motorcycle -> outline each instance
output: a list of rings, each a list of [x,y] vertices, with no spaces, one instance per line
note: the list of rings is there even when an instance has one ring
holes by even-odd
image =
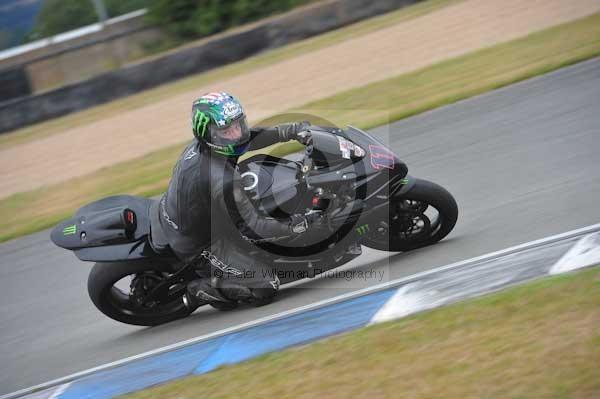
[[[252,254],[273,267],[283,284],[307,277],[313,277],[344,264],[359,256],[361,245],[383,251],[408,251],[436,243],[449,234],[457,222],[458,210],[456,201],[448,191],[437,184],[410,176],[406,165],[388,148],[366,132],[350,126],[346,129],[311,126],[302,136],[306,138],[304,151],[281,158],[263,154],[255,155],[238,164],[244,190],[258,211],[275,218],[285,218],[291,215],[319,212],[324,221],[319,233],[277,238],[273,240],[253,240],[254,250]],[[151,242],[151,233],[158,223],[156,208],[159,200],[126,195],[120,195],[102,199],[80,208],[73,217],[58,224],[51,232],[51,240],[60,247],[73,251],[80,260],[96,262],[88,277],[88,293],[95,306],[108,317],[124,323],[146,326],[157,325],[188,316],[196,310],[184,301],[187,283],[202,275],[197,264],[183,264],[169,249],[157,251]],[[226,310],[234,308],[235,303],[210,303],[215,309]]]

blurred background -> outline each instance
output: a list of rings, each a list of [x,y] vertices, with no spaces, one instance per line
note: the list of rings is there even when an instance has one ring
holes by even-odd
[[[83,80],[101,73],[118,68],[131,61],[172,48],[183,43],[281,12],[310,1],[307,0],[289,0],[276,2],[255,1],[127,0],[5,0],[0,7],[0,67],[3,74],[0,98],[4,100],[30,93],[36,93]]]
[[[0,365],[0,395],[185,340],[266,317],[424,271],[597,223],[600,182],[597,154],[600,150],[600,0],[171,0],[0,0]],[[381,279],[317,278],[282,290],[281,299],[268,306],[225,313],[203,308],[187,319],[149,329],[115,323],[98,312],[90,302],[84,285],[91,266],[49,243],[47,230],[88,202],[116,194],[155,196],[166,190],[174,163],[191,136],[189,114],[192,101],[206,92],[228,90],[242,100],[251,122],[278,121],[281,115],[313,115],[341,126],[352,124],[379,137],[408,164],[410,173],[442,184],[458,199],[460,216],[455,231],[438,245],[392,256],[365,248],[362,256],[343,270],[382,272]],[[138,397],[297,397],[397,397],[408,391],[415,397],[599,397],[599,297],[597,269],[582,274],[539,283],[475,302],[383,325],[311,346],[209,373],[188,391],[177,385]],[[534,264],[547,271],[575,241],[570,241],[550,256],[525,255],[522,268],[510,258],[496,270],[514,269],[522,280],[530,278],[526,268]],[[507,283],[491,271],[488,288]],[[299,149],[293,146],[266,149],[277,155]],[[258,380],[268,382],[250,393],[247,387]],[[482,284],[474,277],[466,285],[477,290]],[[439,284],[453,288],[451,275]]]

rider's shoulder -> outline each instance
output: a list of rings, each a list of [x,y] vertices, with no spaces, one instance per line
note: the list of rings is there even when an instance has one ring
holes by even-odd
[[[199,147],[195,141],[191,143],[183,150],[183,151],[180,157],[181,160],[185,162],[198,160],[200,154],[200,150]]]

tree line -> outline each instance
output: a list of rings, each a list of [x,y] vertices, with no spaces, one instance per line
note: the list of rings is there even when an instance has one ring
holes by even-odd
[[[109,17],[113,17],[144,8],[149,9],[146,17],[148,22],[161,27],[177,41],[182,41],[194,39],[224,30],[244,23],[249,22],[291,9],[296,6],[313,0],[103,0]],[[91,0],[46,0],[41,10],[37,16],[35,26],[27,37],[29,41],[51,36],[97,22],[98,18]]]

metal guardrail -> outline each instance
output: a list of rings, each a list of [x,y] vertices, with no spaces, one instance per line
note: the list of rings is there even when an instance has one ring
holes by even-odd
[[[46,38],[38,40],[19,46],[0,51],[0,62],[29,52],[60,43],[64,43],[74,39],[85,37],[102,30],[105,26],[125,21],[145,15],[147,12],[146,8],[135,11],[112,18],[106,20],[104,24],[99,22]],[[54,51],[53,53],[45,55],[41,57],[37,57],[27,61],[28,63],[37,61],[40,59],[50,57],[55,55]]]

